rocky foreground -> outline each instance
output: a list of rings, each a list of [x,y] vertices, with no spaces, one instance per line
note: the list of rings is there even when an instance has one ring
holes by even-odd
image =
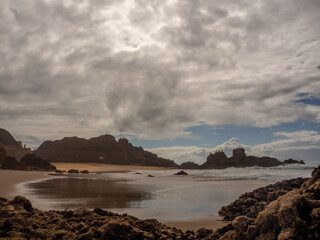
[[[183,231],[164,225],[155,220],[142,220],[125,214],[120,215],[98,209],[91,211],[84,209],[80,209],[73,211],[41,211],[33,208],[29,200],[19,196],[10,201],[0,198],[0,238],[31,239],[115,239],[179,239],[183,240],[202,239],[320,239],[320,166],[312,172],[311,179],[296,179],[289,181],[285,181],[265,187],[243,195],[233,203],[220,210],[232,221],[224,227],[214,231],[202,228],[197,231]],[[247,201],[247,205],[241,205]]]

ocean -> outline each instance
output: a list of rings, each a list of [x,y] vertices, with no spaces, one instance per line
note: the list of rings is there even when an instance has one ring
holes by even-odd
[[[54,176],[46,180],[23,183],[18,186],[18,193],[25,196],[32,201],[34,207],[44,210],[64,210],[82,207],[92,209],[96,207],[119,213],[127,213],[143,219],[150,218],[155,218],[160,221],[171,221],[200,218],[211,216],[217,216],[220,208],[235,200],[243,193],[283,180],[300,177],[309,177],[315,165],[305,165],[294,164],[267,168],[258,167],[240,168],[230,168],[218,170],[184,170],[189,175],[181,176],[173,175],[180,170],[147,170],[112,173],[70,174],[63,176]]]

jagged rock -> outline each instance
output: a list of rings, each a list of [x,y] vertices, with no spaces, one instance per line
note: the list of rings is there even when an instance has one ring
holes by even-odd
[[[95,137],[88,140],[83,138],[73,137],[66,137],[61,140],[51,141],[47,141],[40,145],[40,147],[34,152],[40,157],[50,162],[92,162],[112,164],[123,165],[157,166],[164,167],[179,167],[171,160],[161,158],[151,152],[145,151],[140,147],[134,147],[126,138],[121,138],[117,141],[112,135],[104,135],[103,136]]]
[[[207,161],[199,167],[203,169],[222,169],[230,167],[248,167],[255,166],[268,167],[281,165],[282,163],[278,160],[276,158],[264,157],[246,156],[245,151],[246,150],[242,148],[238,148],[233,150],[233,156],[229,158],[227,157],[223,151],[218,151],[213,154],[212,153],[207,157]]]
[[[272,184],[257,189],[251,192],[242,194],[238,199],[228,205],[221,208],[219,212],[219,215],[224,217],[224,220],[232,220],[239,216],[245,216],[253,218],[257,217],[258,213],[263,210],[264,210],[267,205],[271,202],[275,200],[280,196],[285,194],[291,190],[300,188],[301,186],[306,180],[305,178],[295,178],[297,179],[285,180]]]
[[[5,208],[10,213],[6,216],[0,215],[0,238],[7,239],[68,239],[73,240],[86,239],[128,239],[137,240],[144,239],[148,240],[161,239],[195,239],[193,231],[186,234],[180,230],[168,227],[153,219],[142,220],[125,214],[121,215],[115,214],[99,209],[92,211],[84,209],[80,209],[73,211],[42,211],[32,208],[30,201],[18,195],[12,202],[1,198],[0,205],[0,213],[4,212]],[[210,234],[210,230],[200,230],[197,234],[200,236]]]
[[[78,174],[79,172],[80,171],[75,169],[72,169],[68,170],[68,173],[71,174]]]
[[[312,176],[299,187],[292,190],[279,197],[266,206],[264,210],[258,213],[256,218],[252,219],[242,216],[237,217],[227,229],[219,229],[212,235],[212,239],[285,239],[320,239],[320,200],[319,196],[320,186],[320,166],[312,172]]]
[[[303,160],[298,161],[300,160],[296,160],[289,158],[291,159],[284,160],[283,163],[284,165],[289,164],[305,164]]]
[[[89,171],[87,170],[83,170],[81,171],[80,172],[80,173],[85,174],[89,174]]]
[[[189,174],[183,171],[180,171],[174,174],[175,175],[187,175]]]
[[[182,169],[199,169],[200,167],[200,165],[196,163],[192,162],[184,162],[186,163],[182,163],[181,166]]]

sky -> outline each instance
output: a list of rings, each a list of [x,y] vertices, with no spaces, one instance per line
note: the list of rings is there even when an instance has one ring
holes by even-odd
[[[320,0],[314,0],[255,0],[232,0],[228,1],[200,0],[107,0],[63,0],[0,0],[0,127],[9,130],[17,140],[21,140],[31,147],[38,147],[43,141],[60,139],[66,136],[92,137],[107,134],[129,138],[132,143],[178,162],[189,161],[204,162],[207,154],[215,149],[223,149],[230,157],[232,147],[245,147],[247,154],[275,156],[280,159],[295,158],[320,163],[320,70]]]

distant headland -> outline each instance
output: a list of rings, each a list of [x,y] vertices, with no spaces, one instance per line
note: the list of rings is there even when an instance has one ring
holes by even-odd
[[[6,157],[0,156],[0,165],[5,165],[6,168],[23,170],[22,161],[31,165],[24,170],[34,169],[34,165],[40,168],[44,166],[52,167],[40,161],[42,160],[49,162],[80,163],[100,163],[120,165],[149,166],[190,169],[222,169],[230,167],[235,167],[239,168],[244,167],[258,166],[263,167],[270,167],[288,164],[304,164],[304,162],[291,159],[286,160],[282,162],[275,158],[269,157],[246,156],[244,148],[240,148],[234,149],[232,157],[228,158],[222,150],[210,153],[206,160],[202,165],[192,162],[186,162],[179,165],[172,160],[160,157],[155,154],[145,150],[141,147],[134,146],[125,138],[121,138],[117,141],[113,135],[104,135],[87,139],[75,137],[66,137],[60,140],[52,141],[46,141],[40,145],[38,149],[33,151],[25,146],[23,147],[21,142],[16,141],[12,135],[6,129],[0,129],[0,141],[2,151]],[[26,162],[25,158],[29,159]]]

